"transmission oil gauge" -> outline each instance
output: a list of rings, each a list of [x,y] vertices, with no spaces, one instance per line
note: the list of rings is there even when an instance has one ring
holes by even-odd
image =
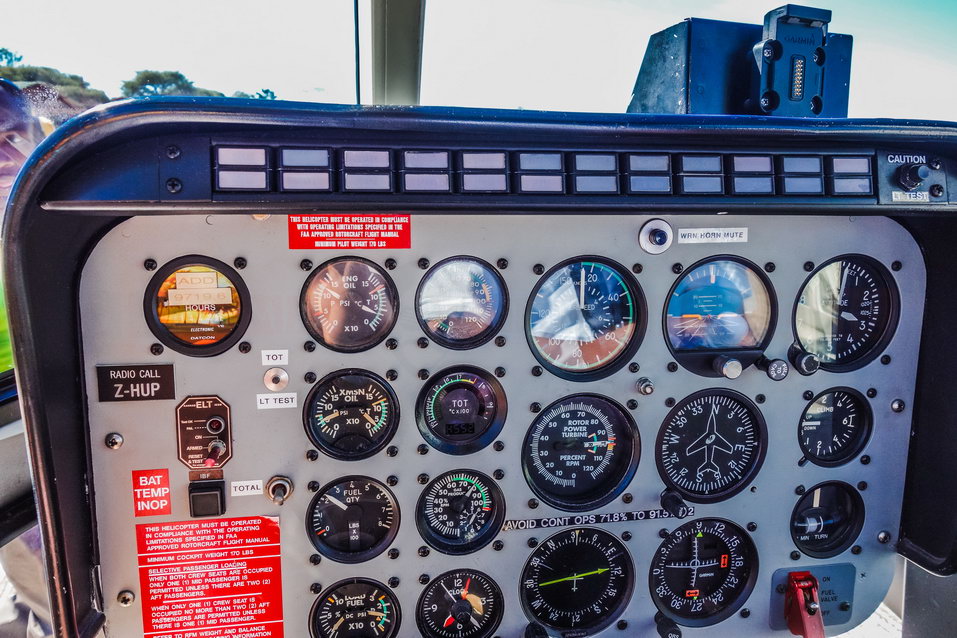
[[[305,327],[314,338],[330,349],[342,352],[354,352],[366,350],[381,342],[388,335],[395,323],[398,311],[398,294],[390,277],[373,262],[356,257],[344,257],[331,260],[319,266],[308,278],[301,293],[300,310]]]
[[[536,359],[551,372],[566,379],[586,381],[604,377],[619,369],[637,349],[645,328],[646,309],[642,293],[634,279],[617,263],[598,257],[579,257],[560,263],[545,274],[532,292],[526,311],[526,331],[529,344]]]
[[[310,625],[313,638],[392,638],[397,636],[400,622],[400,611],[398,603],[391,591],[383,585],[371,579],[359,578],[351,578],[336,583],[321,593],[314,604],[310,614]]]
[[[508,303],[505,285],[501,277],[488,263],[473,257],[453,257],[437,263],[423,278],[416,292],[416,314],[420,324],[428,336],[443,346],[455,349],[468,349],[484,344],[496,334],[505,319]]]
[[[251,319],[251,306],[248,290],[236,271],[221,261],[198,255],[192,255],[176,259],[159,268],[148,285],[144,298],[144,307],[147,324],[157,339],[177,352],[193,356],[211,356],[225,351],[241,339]]]
[[[381,450],[392,439],[398,424],[398,402],[389,384],[373,373],[363,370],[344,370],[330,374],[318,382],[307,397],[304,414],[306,433],[314,445],[332,457],[345,460],[356,460],[369,457]]]
[[[521,602],[526,615],[533,621],[570,636],[587,636],[597,633],[615,621],[629,604],[634,584],[634,567],[627,550],[618,538],[603,530],[592,528],[572,528],[553,535],[542,542],[534,551],[526,563],[521,576]]]
[[[395,537],[399,526],[399,510],[394,496],[384,485],[370,478],[359,476],[348,476],[323,486],[316,494],[307,510],[306,523],[307,532],[312,543],[321,554],[339,562],[354,563],[369,560],[384,551]]]
[[[661,613],[679,624],[692,627],[701,627],[713,625],[731,616],[744,604],[754,587],[758,570],[757,552],[753,542],[746,532],[733,523],[718,519],[700,519],[683,524],[668,535],[658,548],[652,560],[649,581],[653,601]]]
[[[639,434],[634,422],[618,403],[599,395],[579,394],[563,398],[545,408],[531,425],[524,441],[522,456],[523,471],[532,490],[542,499],[554,507],[567,511],[580,511],[594,509],[609,502],[624,490],[635,472],[640,454]]]
[[[427,485],[419,499],[416,510],[416,522],[420,533],[426,542],[439,551],[449,554],[464,554],[474,552],[488,544],[500,530],[505,515],[505,500],[500,490],[491,478],[482,473],[470,470],[457,470],[442,474]]]
[[[662,479],[689,500],[701,503],[715,502],[731,497],[745,487],[757,473],[764,459],[767,431],[764,420],[756,406],[742,394],[730,390],[712,389],[697,392],[680,401],[667,415],[658,435],[655,448],[657,466]]]
[[[476,452],[491,443],[501,432],[506,417],[507,403],[503,388],[496,378],[480,368],[469,366],[455,366],[441,371],[432,377],[419,393],[416,403],[416,422],[422,436],[433,447],[447,454],[460,455]]]
[[[879,354],[893,334],[899,313],[899,295],[892,278],[883,265],[864,255],[846,255],[827,262],[811,275],[802,288],[795,307],[794,318],[794,329],[799,345],[807,352],[817,357],[823,369],[835,372],[849,371],[863,366]]]
[[[427,585],[418,602],[416,617],[418,627],[424,638],[490,638],[500,624],[504,609],[503,595],[497,584],[485,573],[471,569],[460,569],[447,572],[438,576]]]
[[[849,388],[834,388],[817,395],[806,407],[798,427],[798,440],[805,458],[813,463],[823,466],[835,466],[843,464],[854,458],[866,444],[872,428],[872,413],[867,400],[858,392]]]

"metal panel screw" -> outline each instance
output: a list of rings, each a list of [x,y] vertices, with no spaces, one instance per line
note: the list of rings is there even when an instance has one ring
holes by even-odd
[[[751,614],[750,610],[747,608],[743,608],[740,612],[740,616],[743,618],[749,618]]]
[[[400,554],[399,550],[395,548],[393,548],[388,551],[388,556],[389,558],[394,560],[398,558]]]
[[[505,269],[508,267],[509,263],[507,259],[505,258],[499,258],[497,261],[497,267],[500,269]]]
[[[306,352],[313,352],[316,350],[316,346],[315,342],[310,341],[306,341],[308,342],[305,342],[303,347]]]
[[[643,270],[643,266],[639,263],[635,263],[632,267],[632,271],[636,274],[640,274]]]
[[[164,352],[164,348],[161,344],[155,343],[150,346],[150,352],[154,355],[159,356]]]
[[[425,485],[429,480],[429,475],[425,473],[422,473],[418,475],[417,480],[419,484]]]
[[[181,155],[181,150],[178,146],[172,145],[166,146],[166,156],[170,159],[178,159]]]
[[[427,348],[429,345],[429,340],[424,337],[422,337],[417,340],[417,346],[420,348]]]
[[[388,585],[392,588],[397,588],[400,583],[400,581],[398,577],[390,577],[388,581]]]
[[[814,268],[814,263],[810,261],[806,261],[803,266],[804,270],[807,272],[811,272]]]
[[[618,621],[616,626],[618,630],[623,630],[627,629],[628,625],[628,622],[623,619]]]
[[[391,369],[386,372],[386,379],[390,381],[394,381],[398,378],[398,374],[396,370],[392,369]]]
[[[500,469],[496,469],[493,473],[493,477],[497,480],[501,480],[504,478],[505,474],[504,470]]]
[[[797,551],[791,551],[790,556],[791,560],[795,560],[795,561],[800,559],[800,553]]]
[[[675,362],[669,362],[667,365],[667,369],[668,371],[673,373],[677,371],[678,369],[678,364]]]
[[[866,392],[867,397],[872,398],[876,397],[877,395],[877,390],[874,388],[869,388]]]
[[[427,584],[430,580],[430,576],[427,574],[421,574],[418,579],[419,583],[423,585]]]
[[[135,602],[136,596],[132,591],[128,590],[122,590],[117,596],[117,602],[123,607],[130,607]]]
[[[851,552],[852,554],[857,555],[861,554],[862,550],[861,546],[857,545],[856,545],[851,548]]]
[[[903,266],[901,261],[893,261],[891,267],[893,271],[899,271],[901,270]]]
[[[310,481],[307,485],[307,489],[311,492],[318,492],[321,487],[320,483],[316,481]]]
[[[423,270],[425,270],[429,268],[430,263],[428,259],[423,257],[418,260],[418,267]]]
[[[392,270],[396,269],[397,265],[397,264],[396,260],[392,258],[389,258],[385,260],[384,264],[387,270]]]
[[[506,374],[506,369],[500,366],[495,368],[494,372],[495,376],[501,378],[505,376]]]
[[[672,271],[676,274],[680,274],[683,270],[683,265],[680,263],[674,263],[672,267]]]
[[[496,540],[492,545],[492,549],[496,551],[500,551],[504,549],[504,542],[500,540]]]
[[[534,366],[531,370],[532,375],[537,377],[542,375],[543,373],[543,368],[539,366]]]
[[[240,353],[246,354],[250,352],[252,348],[250,342],[241,342],[238,347]]]
[[[542,407],[539,402],[533,402],[530,406],[530,411],[533,413],[537,413],[541,411]]]
[[[313,266],[313,262],[308,259],[303,259],[300,263],[300,269],[304,271],[308,271],[312,270]]]
[[[304,376],[304,381],[309,384],[315,383],[317,379],[316,373],[312,372],[307,372]]]
[[[418,377],[422,380],[427,380],[429,376],[429,373],[427,369],[420,369],[418,372]]]
[[[527,544],[529,548],[533,548],[537,547],[539,543],[538,539],[534,537],[530,537],[527,541]]]
[[[420,546],[417,551],[419,557],[425,557],[429,556],[430,552],[429,548],[425,546]]]
[[[167,180],[166,185],[167,191],[172,194],[176,194],[182,191],[183,185],[179,179],[175,178],[171,178]]]
[[[306,452],[306,456],[307,460],[312,461],[316,461],[319,457],[319,453],[315,450],[311,449]]]
[[[234,267],[239,270],[245,269],[248,264],[247,258],[242,257],[238,257],[234,259]]]
[[[493,445],[493,449],[496,451],[500,452],[504,450],[505,446],[504,442],[500,441],[495,441]]]
[[[747,525],[747,530],[751,532],[752,532],[756,531],[757,527],[758,527],[756,523],[750,521]]]
[[[396,339],[392,338],[386,340],[385,344],[386,348],[390,350],[394,350],[398,347],[398,343]]]
[[[124,442],[124,438],[121,434],[117,433],[111,433],[106,436],[105,441],[105,445],[110,449],[114,450],[118,449],[122,446]]]
[[[772,262],[767,262],[764,266],[765,271],[769,273],[773,273],[776,269],[776,265]]]
[[[891,534],[886,531],[880,531],[877,537],[878,542],[882,544],[887,544],[891,539]]]
[[[626,542],[631,540],[633,536],[631,532],[629,531],[624,531],[621,535],[622,540],[626,541]]]
[[[811,391],[805,391],[803,394],[803,398],[808,401],[812,399],[814,395]]]
[[[144,261],[144,268],[148,271],[154,271],[157,267],[157,263],[155,259],[149,258]]]
[[[941,197],[944,193],[944,189],[942,185],[938,184],[935,184],[930,187],[930,192],[931,196],[936,197]]]
[[[394,475],[390,475],[387,479],[387,485],[393,487],[397,485],[399,480],[398,481],[398,477]]]
[[[633,501],[633,495],[630,493],[626,493],[622,495],[622,499],[623,503],[628,504],[632,503]]]
[[[528,507],[531,509],[537,509],[539,506],[539,502],[537,499],[533,498],[528,500]]]
[[[891,404],[891,408],[893,412],[898,413],[902,412],[905,408],[905,402],[900,399],[894,399]]]
[[[795,489],[794,491],[796,495],[802,495],[804,494],[806,490],[805,486],[801,485],[798,485]]]
[[[310,586],[310,592],[317,595],[322,592],[322,587],[320,583],[312,583]]]
[[[429,450],[428,446],[424,444],[421,444],[417,446],[416,450],[419,455],[423,455],[427,454]]]
[[[318,554],[312,554],[309,560],[312,565],[317,565],[321,563],[321,556]]]
[[[506,344],[506,338],[503,336],[497,336],[494,342],[496,346],[500,347],[504,347]]]
[[[398,448],[395,446],[389,446],[386,451],[387,455],[390,457],[394,457],[398,455]]]

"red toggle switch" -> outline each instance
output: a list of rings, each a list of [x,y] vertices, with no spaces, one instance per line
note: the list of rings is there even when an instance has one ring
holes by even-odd
[[[215,440],[209,445],[207,457],[204,461],[205,467],[212,468],[216,466],[220,458],[226,450],[225,443],[219,440]]]
[[[785,615],[788,627],[792,634],[809,638],[825,638],[823,618],[818,593],[818,580],[808,571],[789,573],[785,601]]]

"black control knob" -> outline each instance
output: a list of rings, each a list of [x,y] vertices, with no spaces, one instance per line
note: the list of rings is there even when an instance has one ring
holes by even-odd
[[[820,361],[816,356],[803,350],[804,349],[794,343],[789,351],[789,357],[792,367],[804,376],[810,376],[819,370],[820,366]]]
[[[737,359],[726,355],[722,355],[715,358],[712,365],[715,372],[729,379],[735,379],[739,377],[743,371],[743,364]]]
[[[926,164],[910,163],[899,166],[897,173],[897,180],[901,187],[909,191],[918,188],[931,174],[931,170]]]
[[[790,368],[786,360],[780,359],[770,359],[766,356],[762,356],[758,360],[755,365],[761,370],[765,372],[770,379],[774,381],[780,381],[785,379],[789,372]]]
[[[533,622],[528,624],[524,633],[524,638],[548,638],[547,632],[542,625]]]
[[[662,508],[674,517],[680,519],[685,518],[688,514],[689,509],[678,492],[669,488],[663,491],[660,496],[660,504]]]
[[[661,612],[657,612],[655,616],[655,621],[657,632],[661,638],[681,638],[682,634],[680,629],[676,623],[662,614]]]

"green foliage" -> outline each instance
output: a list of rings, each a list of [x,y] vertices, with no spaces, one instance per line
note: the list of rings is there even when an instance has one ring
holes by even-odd
[[[242,91],[235,91],[231,97],[236,98],[253,99],[276,100],[277,98],[275,92],[265,87],[253,95]]]
[[[91,88],[84,78],[78,75],[67,74],[53,68],[36,66],[0,66],[0,76],[8,80],[19,83],[27,83],[36,82],[48,85],[54,89],[50,94],[49,98],[55,98],[57,93],[83,108],[87,108],[110,101],[108,97],[103,91]],[[63,119],[54,116],[54,120]]]
[[[0,66],[12,66],[22,61],[22,56],[15,52],[5,48],[0,48]]]
[[[180,72],[176,71],[165,71],[143,70],[136,73],[134,79],[123,82],[121,90],[123,95],[127,97],[143,97],[161,95],[214,96],[224,96],[221,92],[197,87]]]

